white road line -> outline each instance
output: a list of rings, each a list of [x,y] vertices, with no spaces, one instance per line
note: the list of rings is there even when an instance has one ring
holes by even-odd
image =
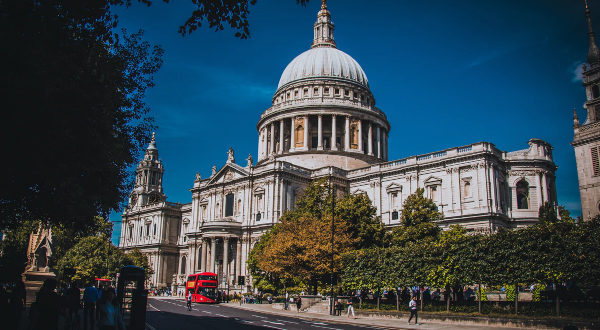
[[[214,315],[220,316],[225,318],[229,318],[230,317],[220,314],[216,314]]]
[[[250,323],[253,324],[254,322],[246,320],[241,320],[246,323]]]
[[[272,328],[274,329],[283,330],[287,330],[287,329],[276,327],[268,325],[264,325],[263,323],[262,327]]]
[[[145,323],[146,327],[147,327],[151,330],[156,330],[156,329],[147,323]]]
[[[205,313],[212,314],[212,312],[205,311],[201,311]]]
[[[267,319],[267,317],[256,315],[252,315],[252,316],[264,319]]]
[[[264,320],[262,321],[264,322],[268,322],[266,323],[281,325],[286,325],[283,323],[275,322]]]
[[[277,319],[275,320],[278,321],[287,323],[296,324],[300,324],[297,322],[283,320]]]
[[[152,305],[153,304],[149,304],[149,306],[157,311],[161,312],[160,311],[160,310]]]
[[[200,311],[197,309],[193,308],[194,311]]]

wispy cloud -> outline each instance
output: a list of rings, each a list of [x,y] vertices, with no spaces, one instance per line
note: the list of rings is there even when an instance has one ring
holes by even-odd
[[[583,81],[583,62],[579,61],[575,61],[577,62],[572,63],[568,70],[568,71],[572,76],[571,81],[574,83],[578,83]]]

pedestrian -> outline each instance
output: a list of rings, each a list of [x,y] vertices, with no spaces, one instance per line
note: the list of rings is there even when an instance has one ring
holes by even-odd
[[[301,297],[298,297],[296,301],[297,312],[299,313],[300,309],[301,309],[302,301]]]
[[[76,316],[81,308],[81,293],[77,282],[73,282],[70,287],[67,291],[67,305],[68,311],[69,323],[74,322],[77,318]]]
[[[334,307],[334,316],[341,316],[341,312],[343,309],[342,304],[338,301],[336,301]]]
[[[38,316],[33,327],[34,330],[58,330],[58,325],[59,315],[62,310],[63,305],[60,296],[55,292],[57,283],[55,279],[46,279],[44,282],[37,295],[36,302],[36,308]]]
[[[352,297],[349,297],[347,301],[347,306],[348,310],[347,314],[347,318],[349,318],[350,314],[351,312],[354,320],[355,319],[355,315],[353,306],[353,302]]]
[[[186,301],[187,299],[187,305],[188,311],[191,311],[192,309],[192,291],[189,291],[188,294]]]
[[[22,312],[26,305],[26,292],[25,285],[23,281],[18,281],[13,287],[10,296],[10,301],[8,311],[8,329],[18,330]]]
[[[102,297],[103,288],[105,288],[101,285],[98,285],[98,289],[97,287],[98,292],[97,293],[97,297],[98,297],[96,301],[99,301],[100,297]],[[96,310],[95,314],[96,316],[96,320],[99,320],[100,316],[100,312],[96,305]]]
[[[98,302],[98,309],[100,312],[100,317],[98,322],[99,330],[126,330],[121,314],[120,309],[121,309],[116,300],[116,296],[114,288],[104,288],[102,296]]]
[[[409,302],[409,308],[411,312],[411,314],[407,324],[410,324],[410,320],[411,322],[413,315],[415,318],[415,325],[420,325],[418,324],[417,305],[417,301],[416,303],[417,298],[416,297],[412,297],[414,298]]]
[[[96,304],[98,301],[98,290],[94,287],[92,283],[88,283],[88,286],[84,289],[83,300],[84,307],[83,324],[83,329],[87,329],[88,323],[88,316],[89,318],[90,329],[94,329],[95,311]]]

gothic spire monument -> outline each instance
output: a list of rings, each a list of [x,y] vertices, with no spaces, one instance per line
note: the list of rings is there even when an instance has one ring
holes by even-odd
[[[311,181],[331,175],[337,196],[347,193],[367,195],[377,210],[377,214],[388,228],[399,226],[404,201],[419,188],[424,188],[426,196],[434,201],[445,218],[437,223],[443,230],[454,224],[461,224],[471,231],[495,231],[500,228],[513,228],[537,223],[539,206],[546,202],[556,203],[555,170],[551,145],[539,139],[529,139],[527,148],[511,152],[501,151],[490,142],[479,142],[388,161],[388,136],[392,128],[384,112],[378,109],[365,72],[351,56],[338,49],[334,36],[334,26],[327,3],[323,1],[313,27],[313,39],[309,49],[294,58],[283,71],[269,109],[257,113],[258,153],[255,164],[251,154],[242,166],[235,162],[233,149],[214,166],[209,177],[190,180],[192,203],[180,205],[169,203],[163,193],[156,204],[133,199],[123,216],[120,248],[126,251],[137,247],[149,255],[154,272],[147,286],[182,288],[187,275],[201,271],[218,273],[219,283],[226,282],[231,290],[238,292],[253,291],[252,283],[247,266],[248,255],[256,241],[276,223],[284,212],[293,209]],[[162,193],[162,163],[150,148],[137,169],[143,180],[134,190],[137,195]],[[159,186],[148,186],[143,179],[146,172],[160,174]]]
[[[587,112],[584,123],[581,125],[575,109],[574,110],[574,137],[571,145],[574,147],[576,160],[580,194],[582,207],[582,216],[586,221],[600,214],[600,91],[599,87],[600,83],[600,51],[597,46],[592,25],[591,14],[586,0],[586,16],[589,45],[587,56],[588,65],[583,64],[583,83],[586,93],[586,100],[584,104],[584,108]]]

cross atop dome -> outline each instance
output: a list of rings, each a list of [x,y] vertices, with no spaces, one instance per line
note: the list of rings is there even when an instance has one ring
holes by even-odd
[[[326,47],[337,48],[333,35],[335,26],[331,21],[330,13],[327,9],[326,0],[322,0],[322,5],[320,10],[317,16],[317,21],[314,25],[314,39],[311,48],[320,47]]]

